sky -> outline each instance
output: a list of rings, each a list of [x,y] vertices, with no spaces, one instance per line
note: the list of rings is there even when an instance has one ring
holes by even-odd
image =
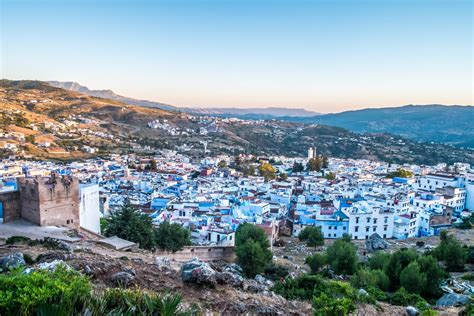
[[[1,25],[0,77],[8,79],[24,79],[74,81],[93,89],[110,89],[121,95],[182,106],[217,107],[277,107],[300,108],[326,113],[360,108],[395,106],[410,104],[473,104],[473,2],[469,0],[317,0],[310,1],[292,0],[283,1],[277,0],[172,0],[168,1],[122,0],[0,0]]]

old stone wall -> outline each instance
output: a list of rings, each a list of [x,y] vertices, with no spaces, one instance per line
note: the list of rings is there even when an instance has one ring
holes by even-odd
[[[20,195],[18,191],[12,191],[10,192],[0,193],[0,201],[3,206],[3,222],[9,222],[14,220],[20,218],[21,213],[20,202]]]
[[[195,257],[196,257],[203,261],[224,260],[230,262],[236,261],[235,251],[234,247],[212,246],[187,246],[180,251],[174,252],[176,253],[165,251],[157,251],[156,254],[158,256],[165,256],[169,258],[178,262],[185,262],[190,260]]]

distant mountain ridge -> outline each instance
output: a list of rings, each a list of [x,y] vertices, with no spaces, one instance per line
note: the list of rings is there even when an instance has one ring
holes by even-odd
[[[92,96],[120,101],[128,104],[153,108],[158,108],[166,110],[180,111],[192,114],[201,115],[227,116],[251,119],[268,119],[287,116],[290,117],[311,117],[319,114],[319,113],[302,109],[296,109],[276,107],[256,108],[200,108],[178,107],[163,103],[145,100],[140,100],[119,95],[110,90],[92,90],[87,87],[75,82],[48,81],[49,84],[55,87],[85,94]]]

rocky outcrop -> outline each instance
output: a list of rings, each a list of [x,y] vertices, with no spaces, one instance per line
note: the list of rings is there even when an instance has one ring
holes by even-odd
[[[187,282],[205,285],[217,285],[216,271],[211,268],[207,263],[201,261],[197,258],[193,258],[191,261],[184,263],[181,269],[181,277],[183,282]]]
[[[15,252],[17,253],[10,254],[5,256],[0,259],[0,267],[3,271],[17,268],[26,265],[26,263],[24,259],[23,253],[19,252]]]
[[[470,299],[468,295],[452,293],[451,293],[443,295],[440,299],[437,300],[436,305],[438,307],[447,307],[465,305],[469,303]]]
[[[376,233],[374,233],[366,240],[365,244],[367,251],[371,252],[379,250],[383,250],[388,248],[388,244],[381,236]]]

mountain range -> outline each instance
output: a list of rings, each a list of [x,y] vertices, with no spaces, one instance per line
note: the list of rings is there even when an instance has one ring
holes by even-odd
[[[234,117],[244,119],[277,119],[292,122],[321,124],[340,127],[359,133],[388,133],[401,136],[419,141],[428,142],[445,143],[461,147],[474,148],[474,106],[449,106],[437,104],[429,105],[409,105],[397,107],[375,108],[348,111],[330,114],[323,114],[303,109],[294,109],[273,107],[263,108],[200,108],[178,107],[167,104],[151,101],[135,99],[118,95],[110,90],[92,90],[75,82],[69,82],[49,81],[48,83],[56,87],[97,97],[115,100],[128,104],[183,112],[196,115],[205,115],[225,117]]]

